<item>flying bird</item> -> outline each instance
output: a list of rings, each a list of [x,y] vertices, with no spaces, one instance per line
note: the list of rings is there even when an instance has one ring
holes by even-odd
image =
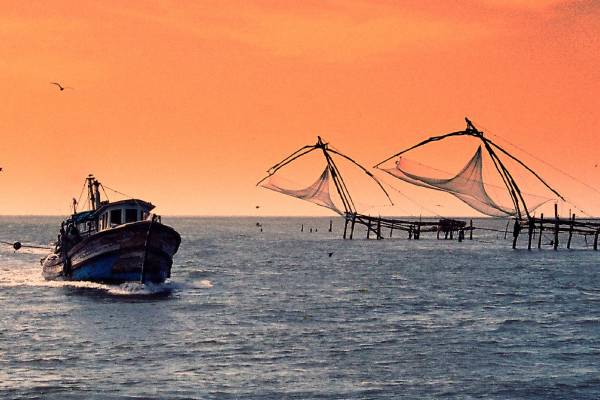
[[[55,85],[60,89],[58,90],[62,91],[66,89],[74,89],[71,87],[63,87],[60,83],[56,82],[50,82],[50,83]]]

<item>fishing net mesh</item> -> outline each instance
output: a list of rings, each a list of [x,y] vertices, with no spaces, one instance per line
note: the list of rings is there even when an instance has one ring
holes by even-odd
[[[329,168],[327,165],[318,179],[308,187],[301,189],[289,189],[284,186],[289,186],[289,183],[274,175],[269,176],[266,180],[259,184],[260,186],[278,192],[294,197],[311,202],[324,207],[328,208],[341,215],[344,215],[335,205],[331,198],[330,191],[330,175]]]
[[[476,210],[486,215],[496,217],[514,216],[516,211],[512,208],[502,206],[496,203],[487,193],[483,182],[482,155],[481,147],[480,146],[474,155],[458,174],[451,178],[447,179],[440,179],[427,177],[419,175],[418,166],[410,161],[400,157],[394,168],[388,168],[383,170],[400,179],[415,185],[450,193]]]

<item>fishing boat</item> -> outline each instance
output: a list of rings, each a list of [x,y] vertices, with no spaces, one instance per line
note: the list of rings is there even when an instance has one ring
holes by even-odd
[[[73,214],[61,224],[54,251],[41,260],[43,277],[47,280],[71,280],[109,283],[140,282],[161,283],[171,276],[173,257],[179,247],[181,239],[179,234],[172,228],[161,223],[161,217],[150,212],[155,208],[151,203],[135,198],[111,202],[100,198],[100,190],[101,184],[92,174],[86,178],[89,205],[89,210],[77,212],[75,199]]]

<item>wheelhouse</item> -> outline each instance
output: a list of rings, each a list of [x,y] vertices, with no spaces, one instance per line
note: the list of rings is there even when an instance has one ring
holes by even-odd
[[[130,199],[115,202],[102,204],[100,208],[95,211],[95,215],[97,222],[97,230],[100,231],[116,227],[120,225],[146,220],[150,214],[150,211],[155,207],[150,203],[136,199]]]

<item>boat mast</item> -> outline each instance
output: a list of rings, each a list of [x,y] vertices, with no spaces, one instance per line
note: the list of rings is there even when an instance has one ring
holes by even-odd
[[[98,182],[93,175],[90,173],[86,179],[88,187],[88,195],[90,206],[90,210],[94,211],[101,207],[101,198],[99,190],[100,184],[99,180]]]

